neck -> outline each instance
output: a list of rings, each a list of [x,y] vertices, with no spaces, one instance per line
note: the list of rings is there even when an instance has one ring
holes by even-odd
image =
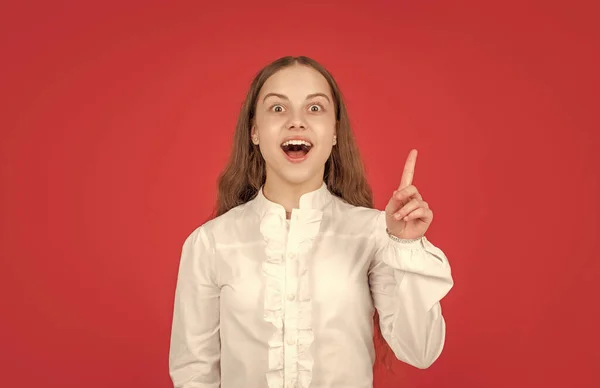
[[[300,197],[305,194],[319,189],[323,183],[323,179],[316,179],[298,184],[287,183],[279,181],[275,182],[267,177],[263,190],[264,196],[269,200],[275,203],[279,204],[285,208],[287,218],[290,218],[292,209],[299,208]]]

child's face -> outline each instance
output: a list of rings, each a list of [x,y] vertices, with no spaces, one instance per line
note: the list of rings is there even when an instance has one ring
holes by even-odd
[[[254,125],[251,134],[258,137],[261,153],[266,163],[267,179],[294,185],[312,183],[317,185],[322,182],[325,164],[331,152],[336,129],[335,108],[328,82],[319,72],[307,66],[297,65],[279,70],[265,82],[258,96]],[[291,144],[286,141],[295,140]]]

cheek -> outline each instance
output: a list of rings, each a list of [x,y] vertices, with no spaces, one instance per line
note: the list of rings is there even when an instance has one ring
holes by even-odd
[[[273,158],[280,150],[278,143],[281,132],[281,125],[271,119],[256,121],[256,128],[259,139],[259,150],[263,157],[267,161],[272,160]]]
[[[263,140],[268,141],[275,138],[280,132],[281,127],[281,123],[271,118],[256,119],[256,127],[257,133],[262,141]]]
[[[309,126],[318,138],[319,140],[319,144],[325,142],[325,144],[332,141],[333,137],[335,133],[335,120],[333,119],[321,117],[322,118],[313,118],[308,121]]]
[[[263,128],[267,130],[276,129],[274,128],[280,129],[287,120],[284,115],[274,115],[262,114],[256,117],[256,123],[259,128]]]

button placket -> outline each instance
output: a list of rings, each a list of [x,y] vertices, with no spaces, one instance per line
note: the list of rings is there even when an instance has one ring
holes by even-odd
[[[298,268],[299,264],[298,260],[297,243],[298,236],[296,230],[298,226],[296,219],[293,215],[288,235],[286,251],[285,270],[284,311],[284,374],[287,386],[295,387],[298,375],[298,347],[297,345],[298,333],[299,307],[297,295],[299,278]]]

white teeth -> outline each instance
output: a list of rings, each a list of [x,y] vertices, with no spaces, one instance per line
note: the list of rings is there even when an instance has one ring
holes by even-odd
[[[304,145],[311,148],[312,144],[306,141],[302,140],[290,140],[283,143],[282,146],[295,145]]]

